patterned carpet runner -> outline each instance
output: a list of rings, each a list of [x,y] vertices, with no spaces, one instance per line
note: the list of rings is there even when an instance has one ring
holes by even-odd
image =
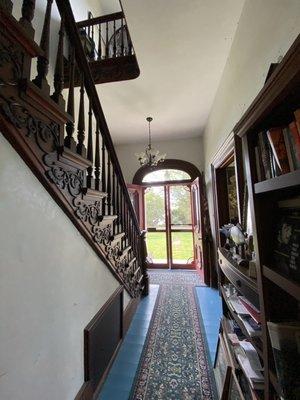
[[[196,301],[194,295],[194,284],[201,284],[197,275],[189,272],[178,273],[154,272],[150,274],[150,283],[160,283],[160,289],[149,331],[132,394],[130,400],[210,400],[214,398],[205,348],[201,331]]]

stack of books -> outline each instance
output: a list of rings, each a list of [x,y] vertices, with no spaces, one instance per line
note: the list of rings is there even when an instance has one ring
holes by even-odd
[[[229,307],[231,311],[235,313],[238,321],[244,328],[250,337],[260,337],[262,332],[261,328],[260,311],[251,303],[243,296],[234,294],[232,295],[227,295],[227,302]]]
[[[274,127],[265,132],[260,132],[258,135],[258,142],[255,148],[255,156],[257,176],[258,181],[262,181],[268,179],[299,169],[300,169],[300,109],[297,109],[294,113],[296,119],[286,126]]]
[[[246,379],[252,390],[263,390],[264,386],[264,381],[263,368],[259,357],[256,350],[252,344],[245,338],[245,336],[235,329],[235,321],[227,318],[223,318],[223,324],[226,335],[229,340],[230,345],[230,349],[238,363],[243,372]]]
[[[264,377],[262,372],[263,370],[260,360],[256,351],[252,344],[246,341],[240,341],[239,347],[235,347],[235,351],[239,364],[245,375],[252,389],[257,390],[264,390]]]

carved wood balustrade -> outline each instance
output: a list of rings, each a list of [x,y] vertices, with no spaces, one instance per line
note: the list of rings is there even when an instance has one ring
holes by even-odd
[[[89,19],[77,23],[81,40],[89,65],[95,84],[116,81],[134,79],[138,77],[140,73],[134,49],[127,25],[125,19],[123,11],[94,18],[90,15]],[[69,84],[69,72],[70,70],[66,59],[65,63],[64,84],[67,88]],[[76,68],[74,82],[75,86],[80,86],[80,73]]]
[[[45,0],[45,10],[40,45],[35,44],[32,23],[34,19],[35,0],[23,0],[21,10],[22,16],[18,22],[12,14],[13,9],[11,0],[0,0],[0,131],[7,138],[51,195],[69,217],[93,249],[132,296],[137,296],[142,292],[146,294],[148,290],[148,281],[145,259],[144,235],[140,231],[125,183],[99,99],[80,34],[68,0],[55,0],[61,19],[55,60],[50,59],[49,50],[54,33],[51,29],[53,0]],[[80,71],[80,89],[75,89],[75,71]],[[68,64],[68,90],[64,89],[66,65],[66,59]],[[30,79],[33,62],[37,58],[35,78]],[[53,71],[53,81],[49,72]]]

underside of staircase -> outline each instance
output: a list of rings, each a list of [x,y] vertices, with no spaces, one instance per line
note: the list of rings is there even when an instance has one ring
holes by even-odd
[[[87,55],[78,26],[75,21],[69,1],[63,0],[55,0],[61,17],[56,59],[53,66],[54,78],[52,94],[48,80],[48,72],[52,62],[49,58],[49,48],[51,40],[51,12],[53,0],[45,1],[46,6],[41,41],[38,45],[34,40],[34,32],[32,25],[36,3],[31,0],[24,0],[22,4],[22,17],[18,22],[12,15],[12,1],[0,1],[0,130],[24,160],[42,184],[71,220],[92,248],[133,298],[148,292],[148,282],[144,233],[140,231],[97,93],[90,63],[113,62],[113,60],[90,60]],[[34,79],[30,79],[33,59],[37,59],[37,73]],[[79,99],[79,109],[75,110],[75,86],[80,86]],[[132,53],[127,58],[136,56]]]

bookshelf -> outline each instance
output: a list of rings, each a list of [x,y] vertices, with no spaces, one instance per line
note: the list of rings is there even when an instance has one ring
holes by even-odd
[[[300,108],[300,37],[298,37],[243,116],[233,129],[234,133],[242,140],[242,151],[244,162],[244,171],[249,195],[250,209],[253,227],[254,247],[256,256],[257,278],[257,290],[260,307],[262,334],[261,338],[262,348],[262,359],[264,366],[265,385],[263,399],[278,400],[282,396],[281,387],[283,383],[282,374],[277,375],[271,338],[267,323],[272,322],[276,324],[290,324],[291,321],[299,323],[300,284],[292,274],[297,272],[299,259],[296,254],[295,271],[284,270],[275,256],[277,235],[279,223],[290,209],[294,209],[297,206],[288,206],[283,210],[282,202],[289,203],[295,198],[300,196],[300,169],[267,179],[259,181],[259,161],[257,149],[261,132],[265,132],[272,128],[289,126],[295,118],[294,112]],[[299,355],[296,350],[292,363],[299,365]],[[283,394],[283,398],[291,398],[289,394]],[[300,385],[295,377],[294,386]]]
[[[254,186],[254,192],[255,194],[259,194],[276,191],[278,190],[295,189],[296,186],[300,186],[300,170],[295,170],[295,171],[276,177],[263,181],[255,183]]]
[[[292,296],[300,302],[300,284],[284,277],[273,269],[266,267],[268,266],[263,266],[263,276],[285,291],[287,293]]]

